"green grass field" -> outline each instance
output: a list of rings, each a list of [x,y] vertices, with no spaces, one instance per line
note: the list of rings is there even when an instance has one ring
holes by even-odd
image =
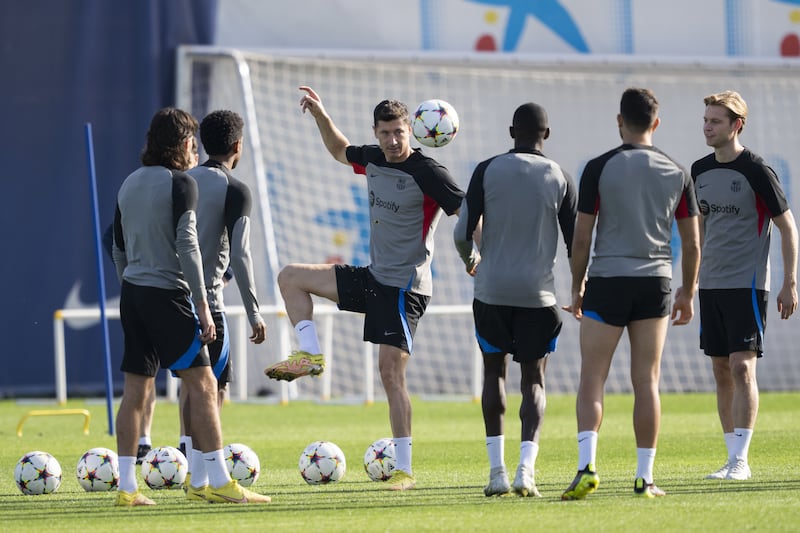
[[[259,454],[263,471],[254,488],[273,497],[273,503],[263,506],[214,505],[185,502],[182,491],[142,491],[157,502],[156,508],[117,509],[113,505],[114,493],[85,493],[75,478],[75,465],[82,452],[97,445],[116,449],[114,438],[108,435],[104,402],[71,400],[66,408],[86,408],[92,413],[90,435],[83,435],[81,416],[31,417],[24,425],[22,438],[16,435],[16,426],[26,411],[57,407],[53,405],[0,401],[0,531],[181,531],[185,530],[224,531],[523,531],[800,531],[800,477],[797,472],[799,432],[796,416],[800,394],[764,393],[750,456],[753,478],[745,482],[706,481],[703,476],[723,464],[725,453],[712,394],[664,395],[662,425],[655,472],[657,484],[667,492],[667,497],[653,500],[636,499],[631,492],[636,463],[631,396],[607,396],[606,415],[600,434],[598,460],[601,487],[585,501],[563,503],[559,497],[576,472],[577,451],[573,396],[550,395],[535,478],[544,498],[486,498],[481,491],[489,473],[479,404],[414,400],[414,465],[418,489],[398,494],[384,491],[364,473],[361,460],[369,443],[388,434],[388,405],[324,405],[299,401],[286,406],[270,404],[228,404],[222,412],[226,442],[245,442]],[[306,485],[297,471],[297,460],[306,443],[320,439],[335,441],[347,455],[348,469],[344,479],[335,485],[314,487]],[[13,467],[22,454],[35,449],[48,451],[59,460],[65,473],[60,489],[53,495],[23,496],[13,482]],[[163,401],[157,406],[153,434],[154,445],[177,445],[177,406]],[[513,475],[518,460],[519,395],[509,397],[506,436],[506,463]]]

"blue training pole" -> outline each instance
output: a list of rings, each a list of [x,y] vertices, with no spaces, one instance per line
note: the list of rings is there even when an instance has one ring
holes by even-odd
[[[106,312],[106,298],[104,274],[102,255],[102,241],[100,229],[98,199],[92,132],[92,123],[86,123],[85,128],[90,187],[92,203],[96,259],[100,315],[100,320],[103,331],[106,377],[106,398],[109,435],[114,435],[113,412],[113,389],[111,371],[111,363],[108,324]]]

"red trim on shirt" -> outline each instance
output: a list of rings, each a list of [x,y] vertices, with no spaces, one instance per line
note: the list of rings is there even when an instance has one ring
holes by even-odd
[[[366,175],[366,166],[351,162],[351,165],[353,168],[354,173],[357,174]]]
[[[423,206],[423,218],[422,239],[425,240],[434,218],[440,205],[430,196],[424,195]]]

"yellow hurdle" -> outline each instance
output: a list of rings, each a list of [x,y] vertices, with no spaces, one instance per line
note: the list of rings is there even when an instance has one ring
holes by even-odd
[[[84,417],[83,432],[85,435],[89,435],[89,426],[91,414],[87,409],[48,409],[46,410],[34,410],[30,411],[23,416],[18,424],[16,432],[18,437],[22,437],[22,429],[25,422],[29,417],[38,416],[51,416],[74,415],[81,415]]]

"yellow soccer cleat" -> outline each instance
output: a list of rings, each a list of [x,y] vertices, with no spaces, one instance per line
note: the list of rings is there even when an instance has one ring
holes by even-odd
[[[271,379],[291,381],[297,378],[309,375],[317,376],[323,373],[325,365],[324,354],[313,354],[303,351],[293,351],[291,355],[285,360],[277,363],[265,369],[264,373]]]
[[[414,477],[402,470],[396,470],[390,478],[386,482],[385,490],[401,491],[414,489],[416,485],[416,481]]]
[[[141,494],[138,490],[134,493],[119,490],[117,494],[116,506],[121,507],[150,506],[156,505],[154,501]]]
[[[236,480],[232,480],[222,487],[216,488],[208,487],[205,492],[206,500],[211,503],[257,504],[271,503],[271,497],[259,494],[251,491],[239,485]]]
[[[561,496],[561,500],[581,500],[596,490],[599,485],[599,477],[593,469],[593,465],[589,464],[585,469],[579,471],[571,484]]]

